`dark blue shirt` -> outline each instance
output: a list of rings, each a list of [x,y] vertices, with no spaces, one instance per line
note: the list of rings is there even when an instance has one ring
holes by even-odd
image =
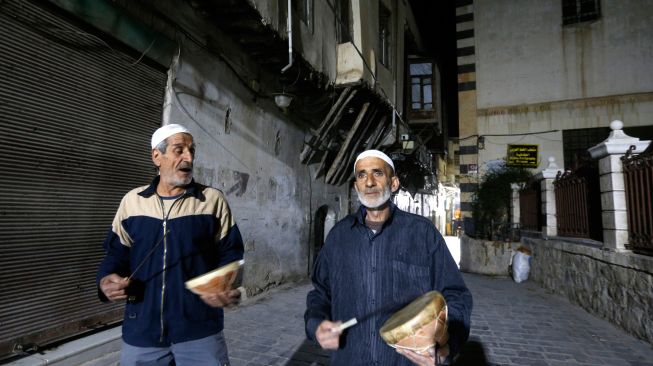
[[[314,288],[308,295],[305,316],[307,337],[314,341],[317,327],[322,320],[343,321],[356,317],[359,323],[345,331],[340,341],[340,349],[331,353],[331,365],[413,365],[408,359],[400,355],[383,341],[379,334],[380,327],[393,314],[419,296],[431,290],[440,291],[447,301],[450,354],[456,354],[469,337],[472,297],[441,235],[428,219],[402,211],[391,203],[391,213],[381,230],[374,234],[365,224],[366,211],[363,207],[355,214],[350,215],[341,221],[331,230],[317,259],[315,269],[312,277]]]

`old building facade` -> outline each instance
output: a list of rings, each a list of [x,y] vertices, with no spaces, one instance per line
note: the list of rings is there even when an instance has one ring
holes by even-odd
[[[160,124],[181,123],[192,131],[197,147],[194,179],[224,191],[245,240],[245,285],[250,296],[276,285],[306,277],[330,227],[350,212],[354,200],[349,186],[354,153],[370,147],[390,149],[401,134],[412,133],[404,117],[404,72],[407,53],[403,39],[411,38],[414,53],[418,50],[419,36],[409,5],[403,1],[284,1],[62,1],[34,2],[15,0],[0,3],[3,34],[1,63],[3,76],[10,87],[2,91],[3,134],[16,149],[16,168],[2,182],[8,193],[3,200],[1,272],[3,287],[15,273],[25,273],[22,286],[4,286],[0,307],[0,358],[120,320],[120,305],[101,305],[97,299],[94,272],[103,254],[101,243],[122,195],[134,187],[145,185],[156,174],[150,162],[149,136]]]
[[[551,156],[562,169],[569,169],[586,150],[607,138],[611,120],[622,120],[626,132],[636,137],[651,138],[650,117],[653,106],[653,77],[648,71],[652,67],[653,37],[652,8],[647,4],[635,1],[583,1],[525,2],[470,0],[457,2],[457,24],[459,95],[460,165],[463,212],[468,216],[479,177],[494,163],[507,157],[509,145],[535,145],[538,156],[532,169],[535,173],[546,168]]]

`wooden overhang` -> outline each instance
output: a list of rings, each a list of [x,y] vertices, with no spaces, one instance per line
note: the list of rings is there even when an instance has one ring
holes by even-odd
[[[391,129],[393,110],[383,97],[377,94],[370,85],[363,82],[347,85],[335,85],[322,73],[316,70],[297,52],[293,53],[293,66],[282,74],[281,70],[289,63],[287,39],[282,38],[277,30],[264,22],[260,14],[248,1],[236,0],[193,0],[188,2],[201,17],[208,20],[240,45],[244,53],[248,55],[260,65],[262,70],[271,75],[278,75],[276,87],[278,91],[282,90],[295,96],[288,113],[308,122],[310,134],[300,155],[301,162],[305,164],[319,164],[314,179],[324,177],[327,184],[340,185],[352,178],[352,164],[356,154],[366,149],[379,148],[387,134]]]

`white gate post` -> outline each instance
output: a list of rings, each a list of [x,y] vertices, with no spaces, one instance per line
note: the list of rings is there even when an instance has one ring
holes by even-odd
[[[623,122],[616,120],[609,124],[612,131],[606,140],[588,150],[592,158],[599,159],[599,166],[603,235],[603,248],[617,251],[625,251],[625,245],[628,241],[628,228],[625,189],[621,158],[632,146],[636,146],[632,153],[640,153],[646,149],[650,142],[641,140],[627,135],[622,131]]]

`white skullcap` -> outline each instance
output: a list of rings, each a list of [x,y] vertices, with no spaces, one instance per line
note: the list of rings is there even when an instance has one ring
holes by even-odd
[[[378,150],[366,150],[358,155],[354,164],[354,173],[355,171],[357,162],[362,159],[369,157],[375,157],[384,160],[392,169],[394,173],[394,165],[392,160],[384,153]]]
[[[169,137],[178,133],[185,133],[190,134],[189,130],[185,127],[181,125],[177,124],[169,124],[164,126],[163,126],[156,130],[153,134],[151,140],[151,145],[152,149],[156,148],[160,143]]]

